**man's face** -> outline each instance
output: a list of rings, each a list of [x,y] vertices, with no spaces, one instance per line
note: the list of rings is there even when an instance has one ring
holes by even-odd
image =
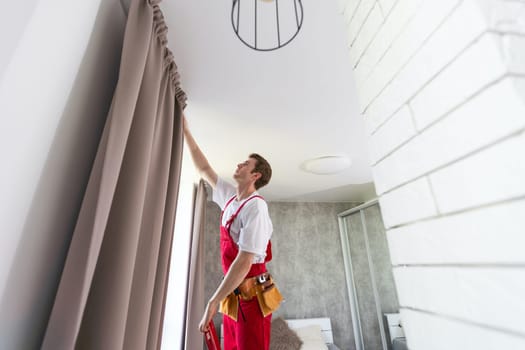
[[[250,158],[243,162],[238,164],[233,176],[236,181],[239,182],[247,182],[253,179],[257,179],[258,173],[252,173],[255,167],[256,161],[254,158]]]

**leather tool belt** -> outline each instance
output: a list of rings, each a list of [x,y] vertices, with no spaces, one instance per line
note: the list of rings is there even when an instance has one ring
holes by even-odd
[[[237,321],[239,303],[240,305],[239,299],[246,300],[250,300],[256,296],[262,313],[265,318],[269,314],[278,309],[283,299],[281,294],[274,282],[272,276],[268,273],[263,273],[263,274],[245,279],[237,288],[220,303],[220,312]]]

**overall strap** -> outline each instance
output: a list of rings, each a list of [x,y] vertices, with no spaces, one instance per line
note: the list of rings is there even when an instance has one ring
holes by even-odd
[[[222,223],[222,219],[225,211],[229,204],[235,199],[236,195],[235,195],[229,199],[225,205],[223,210],[222,210],[220,219],[221,225]]]
[[[241,210],[247,202],[255,198],[260,198],[264,200],[264,198],[263,197],[259,195],[255,195],[255,196],[250,197],[243,202],[239,207],[235,213],[230,217],[225,226],[228,231],[228,233],[231,226],[231,225],[235,219],[238,215]],[[227,203],[229,204],[231,201],[231,200]],[[222,221],[222,216],[221,218],[221,223]],[[226,210],[226,205],[225,208]]]

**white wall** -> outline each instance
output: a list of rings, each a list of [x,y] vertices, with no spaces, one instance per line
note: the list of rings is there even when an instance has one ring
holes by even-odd
[[[1,12],[0,17],[0,42],[2,46],[0,58],[0,80],[1,80],[17,46],[19,44],[27,26],[30,21],[37,4],[38,0],[28,0],[26,1],[14,2],[10,4],[8,9]]]
[[[99,1],[35,0],[22,2],[11,2],[4,7],[0,15],[0,30],[2,41],[0,68],[0,157],[2,164],[0,180],[0,349],[34,349],[39,348],[82,197],[117,77],[125,20],[125,15],[118,1],[105,0]]]
[[[354,68],[361,107],[369,133],[375,184],[378,193],[388,236],[404,327],[410,350],[525,349],[525,218],[525,1],[494,0],[339,0],[341,12],[347,22],[350,61]]]

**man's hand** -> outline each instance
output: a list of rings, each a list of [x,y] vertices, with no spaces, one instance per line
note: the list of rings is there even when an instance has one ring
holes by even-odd
[[[203,316],[200,323],[199,324],[199,329],[202,333],[203,332],[207,331],[209,327],[209,323],[211,322],[213,317],[216,313],[218,308],[218,302],[214,300],[210,300],[207,305]]]
[[[188,123],[186,119],[185,115],[183,115],[183,125],[184,139],[188,147],[190,154],[195,165],[200,174],[213,188],[215,188],[218,180],[218,175],[210,165],[207,159],[202,152],[193,137],[189,129]]]
[[[229,270],[207,305],[203,316],[199,325],[199,330],[204,333],[208,328],[209,323],[217,312],[220,301],[225,298],[239,286],[249,271],[255,254],[250,252],[240,251],[231,265]]]

